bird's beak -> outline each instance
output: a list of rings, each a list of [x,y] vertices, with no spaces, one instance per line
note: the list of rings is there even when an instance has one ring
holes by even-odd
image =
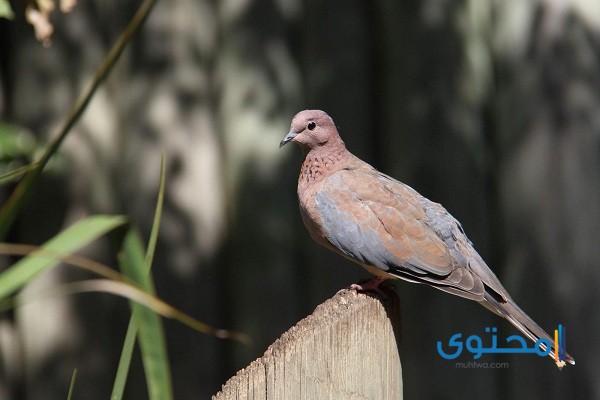
[[[298,134],[298,133],[292,130],[291,130],[280,143],[279,148],[283,147],[286,144],[293,140]]]

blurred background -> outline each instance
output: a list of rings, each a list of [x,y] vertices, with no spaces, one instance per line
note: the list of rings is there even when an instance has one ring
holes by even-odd
[[[254,341],[251,347],[206,336],[168,319],[165,323],[176,399],[207,398],[238,370],[260,355],[277,337],[337,291],[367,276],[360,268],[314,244],[301,222],[296,199],[296,181],[302,157],[296,146],[277,149],[295,112],[308,108],[324,109],[333,117],[348,148],[359,157],[444,206],[461,222],[470,239],[521,307],[550,333],[561,323],[567,327],[567,349],[578,363],[559,372],[551,360],[522,355],[490,355],[487,361],[510,362],[507,369],[459,369],[438,355],[435,344],[458,332],[482,334],[485,326],[498,326],[503,337],[516,333],[510,325],[476,304],[426,287],[402,282],[397,284],[402,306],[402,364],[406,399],[521,398],[544,399],[600,399],[600,350],[594,333],[600,328],[600,5],[597,0],[503,0],[340,1],[294,0],[160,0],[49,167],[9,235],[9,242],[40,244],[85,215],[103,213],[130,215],[148,238],[158,191],[161,148],[168,158],[165,209],[153,270],[159,297],[205,323],[246,332]],[[32,157],[53,133],[141,2],[81,0],[70,14],[52,13],[52,45],[43,47],[24,18],[24,2],[12,1],[15,21],[0,20],[0,120],[21,127],[18,152],[2,153],[2,161]],[[78,369],[76,399],[105,399],[109,396],[129,317],[127,301],[105,294],[88,294],[37,302],[0,314],[0,399],[65,399],[73,368]],[[65,266],[39,277],[27,290],[44,288],[85,275]],[[140,360],[132,368],[125,398],[148,398]],[[116,266],[108,240],[87,248],[84,255]],[[5,198],[13,187],[3,186],[0,193]]]

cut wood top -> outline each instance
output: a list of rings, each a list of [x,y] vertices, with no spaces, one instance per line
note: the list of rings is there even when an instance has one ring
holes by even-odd
[[[224,385],[221,392],[213,396],[213,400],[234,399],[262,400],[279,399],[402,399],[402,381],[399,348],[399,333],[400,323],[399,300],[393,288],[384,288],[387,298],[383,301],[380,295],[372,297],[352,290],[343,290],[317,307],[314,312],[286,332],[269,347],[262,357],[254,361],[247,367],[241,370]]]

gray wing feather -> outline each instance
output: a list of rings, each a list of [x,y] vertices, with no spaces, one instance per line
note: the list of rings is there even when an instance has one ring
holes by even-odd
[[[375,237],[376,233],[372,232],[366,233],[361,231],[360,227],[356,222],[352,220],[352,216],[337,207],[333,200],[325,193],[319,193],[316,197],[316,203],[323,219],[323,226],[325,230],[327,239],[331,244],[345,255],[368,265],[373,265],[384,271],[388,271],[390,262],[400,262],[381,244],[379,239]]]

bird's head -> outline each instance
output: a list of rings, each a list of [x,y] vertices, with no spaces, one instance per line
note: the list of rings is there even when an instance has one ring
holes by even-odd
[[[327,145],[343,145],[333,121],[326,112],[318,110],[304,110],[295,115],[291,123],[290,131],[280,143],[280,148],[291,141],[298,143],[306,153],[313,149]]]

